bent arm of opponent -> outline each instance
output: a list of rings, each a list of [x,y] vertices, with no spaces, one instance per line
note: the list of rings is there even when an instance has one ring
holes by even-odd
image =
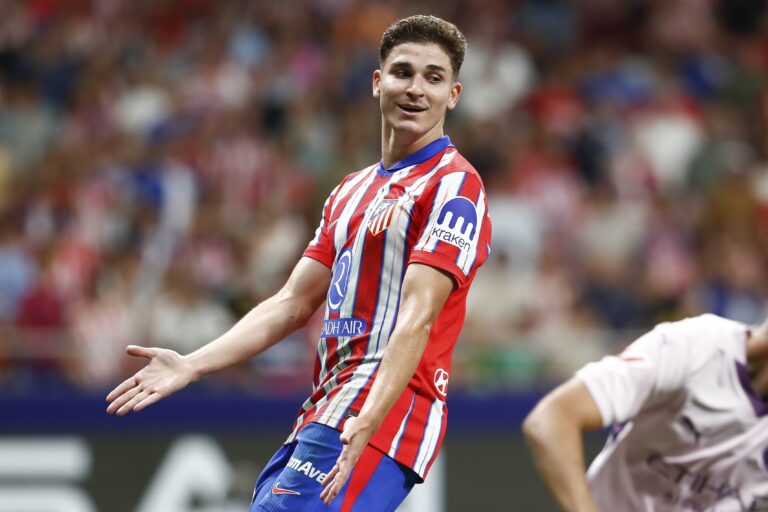
[[[578,378],[574,377],[554,390],[542,399],[524,421],[523,430],[539,472],[562,510],[568,512],[597,512],[598,510],[590,491],[586,476],[586,468],[583,451],[583,433],[602,428],[602,418],[599,410],[586,386]]]

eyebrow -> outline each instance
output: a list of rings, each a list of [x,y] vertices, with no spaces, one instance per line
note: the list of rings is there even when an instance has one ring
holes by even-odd
[[[404,69],[413,69],[412,63],[405,61],[394,61],[390,66],[391,68]],[[447,73],[446,68],[435,64],[429,64],[425,67],[431,71]]]

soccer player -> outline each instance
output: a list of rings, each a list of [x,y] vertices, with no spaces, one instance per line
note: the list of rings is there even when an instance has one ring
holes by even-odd
[[[300,408],[293,430],[257,480],[251,511],[356,510],[370,512],[395,510],[415,483],[423,481],[436,457],[445,433],[447,416],[445,400],[451,368],[451,355],[464,320],[466,296],[476,270],[488,257],[491,229],[483,183],[474,168],[459,154],[443,131],[446,112],[456,106],[463,88],[457,80],[466,49],[466,39],[454,25],[435,17],[419,15],[397,21],[384,32],[380,48],[380,69],[372,73],[372,95],[379,101],[382,118],[382,161],[347,176],[327,197],[318,229],[284,287],[277,294],[254,308],[225,334],[185,357],[164,348],[128,347],[128,354],[149,358],[148,365],[110,392],[108,412],[120,415],[147,407],[199,378],[260,353],[306,323],[312,314],[325,302],[325,317],[318,346],[313,392]]]
[[[671,323],[663,323],[631,344],[620,356],[608,356],[577,371],[576,376],[546,396],[526,418],[523,428],[540,472],[563,511],[703,511],[732,512],[768,510],[768,320],[754,328],[710,314]],[[582,432],[613,425],[606,445],[586,473],[582,450]]]

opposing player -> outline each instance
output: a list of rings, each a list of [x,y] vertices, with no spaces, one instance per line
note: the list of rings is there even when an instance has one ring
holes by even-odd
[[[325,318],[318,346],[312,395],[302,404],[292,432],[257,480],[251,511],[345,510],[388,511],[396,509],[416,482],[423,481],[436,457],[446,430],[447,413],[445,400],[451,367],[451,354],[464,319],[466,295],[476,271],[488,256],[491,230],[483,184],[473,167],[460,155],[443,132],[445,114],[457,105],[463,87],[457,80],[467,43],[456,26],[433,16],[415,16],[395,22],[383,35],[380,50],[380,68],[372,74],[373,97],[379,100],[382,116],[382,161],[350,175],[333,190],[324,206],[318,230],[282,290],[253,309],[227,333],[186,357],[161,348],[128,347],[129,354],[149,358],[148,365],[108,394],[108,412],[120,415],[145,408],[199,378],[260,353],[305,323],[325,300]]]
[[[708,314],[676,322],[661,324],[629,346],[621,355],[586,365],[570,380],[545,397],[525,420],[524,431],[541,474],[564,511],[701,511],[734,512],[768,510],[768,320],[756,328]],[[613,425],[605,447],[585,473],[581,439],[583,432]]]

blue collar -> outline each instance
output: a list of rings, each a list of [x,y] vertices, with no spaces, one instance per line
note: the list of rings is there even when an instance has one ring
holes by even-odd
[[[385,176],[401,169],[418,164],[427,160],[451,145],[450,137],[446,136],[439,138],[412,154],[400,161],[385,169],[381,160],[379,163],[378,171],[380,175]]]

